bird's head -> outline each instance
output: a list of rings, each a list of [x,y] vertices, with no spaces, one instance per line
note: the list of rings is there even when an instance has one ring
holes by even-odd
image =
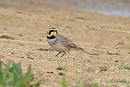
[[[57,29],[55,28],[49,28],[49,31],[47,33],[47,37],[48,39],[52,39],[56,38],[56,37],[58,33],[57,34]]]

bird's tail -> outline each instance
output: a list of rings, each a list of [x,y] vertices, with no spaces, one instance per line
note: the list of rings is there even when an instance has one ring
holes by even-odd
[[[74,44],[70,44],[72,45],[68,45],[69,47],[74,49],[79,50],[86,53],[90,55],[99,55],[95,53],[93,54],[90,53],[85,51],[83,48],[79,47],[78,47]]]
[[[88,52],[86,52],[83,48],[79,47],[75,48],[85,53],[92,55],[99,55],[96,53],[92,54]]]

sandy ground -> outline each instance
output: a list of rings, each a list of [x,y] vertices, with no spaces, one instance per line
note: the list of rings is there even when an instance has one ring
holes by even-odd
[[[9,63],[16,62],[21,62],[23,70],[26,71],[29,64],[32,66],[33,73],[40,79],[44,79],[44,83],[40,87],[61,87],[61,80],[62,76],[58,73],[66,73],[67,83],[73,86],[75,86],[79,77],[81,77],[83,82],[88,84],[99,83],[101,87],[107,86],[112,87],[125,87],[130,84],[130,71],[128,70],[118,68],[122,65],[130,65],[130,18],[126,18],[113,16],[109,16],[93,13],[85,12],[73,9],[53,8],[28,8],[24,9],[8,8],[0,8],[0,59],[3,63],[5,65]],[[84,48],[87,52],[100,54],[98,55],[91,55],[78,51],[73,50],[62,58],[54,56],[58,53],[51,49],[47,42],[45,33],[47,32],[49,27],[54,27],[58,29],[59,34],[63,35],[69,38],[78,46]],[[63,66],[67,66],[67,70],[57,70],[57,69],[61,63]],[[123,80],[128,81],[124,83],[120,82],[116,82],[119,80]],[[5,33],[7,33],[7,36],[1,36]]]

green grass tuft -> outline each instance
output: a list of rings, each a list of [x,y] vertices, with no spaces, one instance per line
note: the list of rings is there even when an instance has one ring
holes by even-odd
[[[114,80],[114,82],[121,83],[130,83],[130,82],[129,82],[125,80]]]
[[[130,66],[124,65],[122,65],[118,68],[130,70]]]
[[[77,87],[81,87],[81,78],[79,78],[77,85]]]
[[[68,66],[67,65],[67,61],[65,65],[64,65],[61,63],[62,64],[58,63],[59,67],[58,66],[57,70],[67,70]]]
[[[96,83],[92,86],[95,87],[99,87],[98,83]]]
[[[99,87],[98,83],[93,84],[92,86],[88,86],[86,83],[82,83],[81,80],[81,79],[80,77],[77,83],[76,87]],[[66,75],[64,73],[62,76],[62,82],[61,83],[62,87],[73,87],[71,85],[67,85],[66,79]]]
[[[62,83],[61,81],[62,87],[68,87],[67,83],[66,82],[66,75],[64,73],[62,76]]]
[[[34,76],[31,71],[31,68],[30,65],[26,73],[24,74],[22,73],[21,64],[17,64],[15,63],[7,65],[3,70],[1,60],[0,62],[0,87],[39,87],[40,85],[40,81],[36,82],[34,82],[34,77]],[[32,82],[33,82],[35,83],[33,85]]]

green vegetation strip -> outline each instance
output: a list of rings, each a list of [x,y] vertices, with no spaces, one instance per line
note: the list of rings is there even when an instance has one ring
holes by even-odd
[[[72,86],[67,84],[66,79],[66,75],[64,73],[62,76],[62,82],[61,83],[62,87],[72,87]],[[76,87],[89,87],[91,86],[89,86],[85,83],[81,83],[81,79],[79,79],[77,83]],[[92,84],[94,85],[92,86],[91,87],[99,87],[98,83],[94,83],[96,84]],[[105,87],[107,87],[106,85]]]
[[[122,65],[118,68],[130,70],[130,66],[124,65]]]
[[[5,66],[4,70],[2,67],[2,63],[0,60],[0,87],[39,87],[40,85],[40,81],[34,81],[35,77],[34,79],[34,76],[31,71],[31,67],[30,66],[25,74],[22,73],[21,64],[17,63],[19,64],[13,63],[14,64],[9,64],[6,66]]]

